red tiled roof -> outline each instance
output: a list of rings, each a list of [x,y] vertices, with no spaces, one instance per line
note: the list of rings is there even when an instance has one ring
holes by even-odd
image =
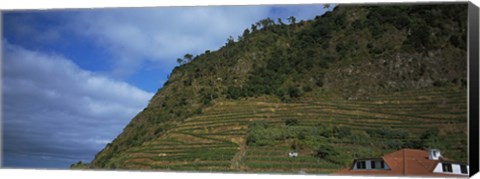
[[[445,176],[457,177],[462,176],[467,177],[469,176],[451,174],[433,173],[433,171],[439,160],[429,160],[427,152],[422,150],[412,149],[403,149],[384,155],[382,158],[387,165],[388,165],[389,169],[385,170],[360,170],[342,169],[334,174],[347,175],[389,175],[400,176],[404,175],[413,176],[438,176],[447,177]]]

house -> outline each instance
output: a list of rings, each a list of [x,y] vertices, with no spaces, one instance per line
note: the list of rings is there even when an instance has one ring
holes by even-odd
[[[344,169],[337,172],[334,174],[341,175],[375,175],[398,176],[434,176],[449,177],[447,176],[456,177],[468,177],[469,166],[467,164],[445,160],[438,149],[431,149],[427,151],[415,149],[403,149],[384,155],[383,157],[375,158],[369,158],[355,159],[350,168]]]
[[[288,156],[291,157],[298,157],[298,153],[294,151],[292,151],[288,153]]]

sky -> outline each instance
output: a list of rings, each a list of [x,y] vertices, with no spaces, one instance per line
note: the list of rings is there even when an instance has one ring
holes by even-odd
[[[333,8],[326,9],[319,5],[234,6],[131,8],[78,9],[72,10],[3,11],[2,18],[2,145],[2,167],[12,168],[64,169],[79,161],[89,163],[101,149],[115,138],[135,115],[146,107],[150,99],[158,89],[162,87],[172,69],[178,65],[176,59],[187,53],[196,55],[208,50],[214,51],[224,45],[229,36],[236,38],[247,28],[259,20],[269,17],[276,20],[280,18],[286,23],[288,17],[295,16],[297,21],[311,19]]]

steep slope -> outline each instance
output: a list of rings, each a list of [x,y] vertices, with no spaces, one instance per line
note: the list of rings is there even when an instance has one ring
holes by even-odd
[[[225,46],[214,52],[207,51],[174,69],[165,84],[153,97],[146,108],[135,117],[115,140],[98,153],[90,165],[91,168],[161,169],[259,171],[288,171],[329,172],[343,166],[355,157],[378,154],[402,147],[422,148],[439,147],[456,160],[466,160],[466,36],[467,4],[452,4],[446,5],[385,6],[339,6],[332,11],[309,21],[296,22],[291,18],[291,24],[275,23],[270,19],[265,19],[253,25],[235,42],[230,37]],[[294,160],[281,156],[291,149],[299,150],[302,157]],[[371,141],[385,141],[383,145],[375,145]],[[337,150],[323,150],[334,146]]]

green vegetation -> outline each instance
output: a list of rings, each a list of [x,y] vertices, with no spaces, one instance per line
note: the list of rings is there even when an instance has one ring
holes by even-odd
[[[414,148],[418,149],[439,148],[447,158],[461,161],[466,160],[466,134],[464,130],[466,126],[466,93],[459,87],[434,87],[426,89],[396,92],[391,94],[374,96],[367,100],[348,100],[341,98],[318,100],[321,94],[309,97],[301,102],[289,103],[280,103],[260,98],[251,98],[244,100],[226,100],[218,101],[205,109],[202,113],[188,118],[176,127],[165,132],[160,136],[139,146],[130,148],[124,153],[116,157],[118,160],[110,166],[121,169],[215,171],[290,172],[296,173],[301,170],[310,173],[328,173],[349,166],[354,158],[375,157],[403,148]],[[299,157],[291,158],[287,155],[292,150],[299,151]]]
[[[348,166],[355,157],[375,157],[403,148],[439,148],[447,158],[462,161],[467,161],[467,143],[466,40],[467,4],[442,5],[362,6],[337,6],[334,10],[312,20],[297,22],[294,17],[287,18],[289,25],[267,18],[251,25],[236,42],[229,36],[225,45],[217,51],[210,51],[197,55],[187,54],[176,61],[180,64],[171,73],[168,80],[149,102],[148,106],[135,117],[115,140],[99,152],[88,167],[93,168],[167,170],[232,171],[263,172],[286,172],[329,173]],[[298,151],[299,157],[290,159],[287,154],[293,150]]]
[[[89,164],[86,164],[81,161],[78,162],[70,165],[70,169],[89,169]]]

